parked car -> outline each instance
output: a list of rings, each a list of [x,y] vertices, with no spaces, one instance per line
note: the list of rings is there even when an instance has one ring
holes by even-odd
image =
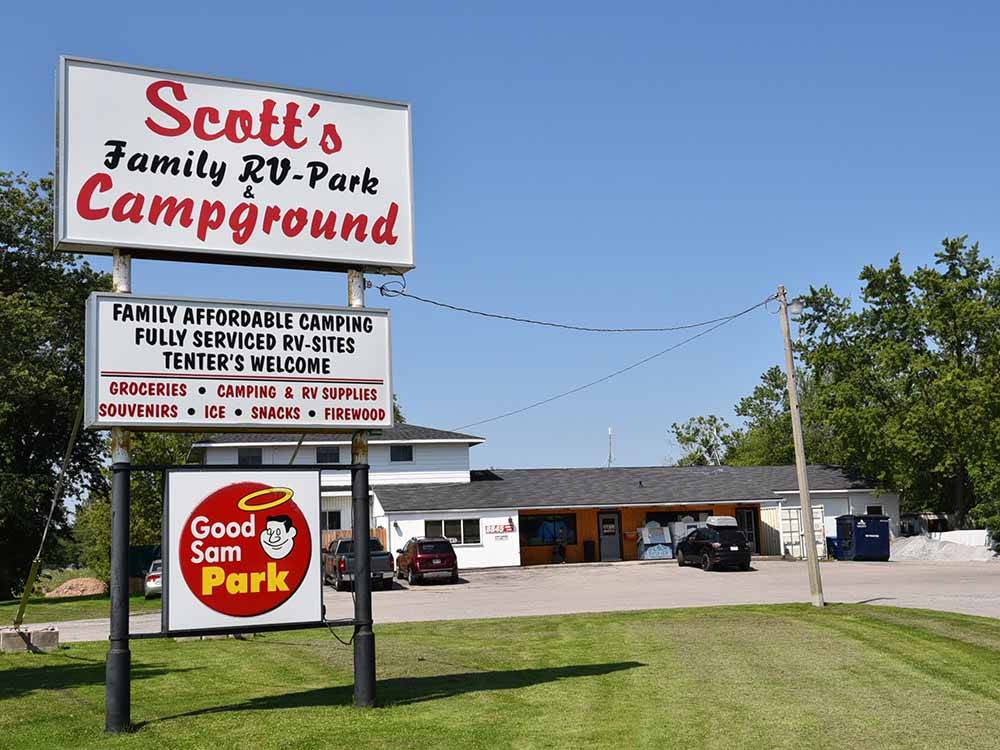
[[[410,539],[402,549],[397,550],[396,573],[399,578],[406,578],[410,586],[432,579],[448,580],[452,583],[457,583],[459,579],[457,557],[450,541],[443,537],[415,537]]]
[[[352,586],[354,579],[353,539],[341,539],[332,541],[324,557],[324,577],[327,582],[333,582],[337,591],[347,590]],[[389,591],[393,586],[394,567],[392,555],[385,551],[378,539],[372,537],[369,541],[370,569],[373,589],[380,587]]]
[[[683,566],[691,564],[699,565],[706,571],[724,567],[731,567],[743,570],[750,570],[751,549],[744,532],[731,526],[710,527],[694,529],[678,544],[676,555],[678,565]]]
[[[149,569],[146,574],[144,582],[144,593],[146,600],[162,594],[162,559],[157,559],[152,561]]]

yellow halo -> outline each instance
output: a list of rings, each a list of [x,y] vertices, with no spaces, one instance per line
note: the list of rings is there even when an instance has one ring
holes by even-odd
[[[242,510],[251,512],[267,510],[283,504],[291,499],[293,495],[293,491],[289,488],[277,487],[273,487],[256,491],[245,496],[238,502],[238,508]],[[261,496],[280,492],[284,494],[276,500],[253,505],[249,502]]]

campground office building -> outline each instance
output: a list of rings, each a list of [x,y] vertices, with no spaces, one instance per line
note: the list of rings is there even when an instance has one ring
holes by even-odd
[[[803,557],[795,466],[755,467],[669,467],[470,470],[469,451],[484,438],[407,424],[373,434],[369,441],[372,528],[391,552],[402,547],[411,537],[443,535],[452,539],[462,569],[553,564],[557,540],[565,544],[566,563],[637,560],[640,528],[650,521],[666,524],[690,518],[701,522],[711,515],[734,516],[758,554]],[[835,535],[835,517],[845,514],[883,514],[889,516],[893,535],[899,532],[899,497],[867,488],[834,466],[809,466],[809,479],[818,546],[822,549],[824,535]],[[204,464],[288,465],[298,441],[294,436],[271,434],[227,434],[208,438],[194,445],[192,457]],[[349,475],[339,470],[322,473],[322,520],[325,545],[351,528]],[[351,461],[349,435],[308,435],[297,453],[295,464],[339,464]]]

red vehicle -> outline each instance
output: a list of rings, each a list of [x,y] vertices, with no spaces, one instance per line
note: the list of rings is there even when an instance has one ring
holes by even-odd
[[[413,585],[432,579],[446,580],[456,584],[459,579],[457,557],[450,541],[443,537],[416,537],[410,539],[402,549],[397,550],[396,573],[398,578],[406,578],[409,584]]]

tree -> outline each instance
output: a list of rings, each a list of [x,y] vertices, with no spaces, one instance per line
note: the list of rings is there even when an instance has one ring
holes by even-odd
[[[672,423],[671,430],[678,445],[686,452],[677,461],[678,466],[702,466],[722,464],[727,454],[732,438],[730,427],[725,421],[714,415],[692,417],[682,424]]]
[[[101,578],[108,578],[110,571],[111,506],[108,491],[93,492],[77,512],[74,532],[81,549],[84,562]],[[163,504],[162,472],[156,471],[133,471],[131,475],[130,546],[161,544]],[[192,444],[204,436],[197,434],[158,432],[141,432],[130,435],[130,457],[134,465],[166,465],[186,463]]]
[[[795,462],[786,374],[779,366],[773,366],[763,373],[758,384],[750,395],[741,399],[735,407],[736,414],[745,420],[743,427],[733,434],[725,463],[740,466],[767,465],[789,465]],[[822,413],[817,407],[817,381],[808,370],[797,370],[796,375],[806,457],[810,463],[839,463],[839,458]]]
[[[394,392],[392,399],[393,417],[395,423],[405,423],[406,419],[398,400],[398,396]]]
[[[958,525],[964,524],[971,510],[1000,492],[1000,276],[980,253],[978,243],[968,246],[964,236],[944,239],[933,264],[906,274],[897,254],[884,269],[866,265],[859,278],[864,282],[861,309],[854,310],[849,299],[837,297],[828,287],[811,290],[802,322],[801,356],[819,382],[816,407],[823,415],[836,451],[847,465],[881,486],[898,488],[905,508],[947,510]]]
[[[23,586],[46,519],[58,471],[78,405],[82,401],[85,299],[92,291],[110,288],[110,279],[75,256],[52,250],[52,179],[30,180],[23,174],[0,173],[0,332],[0,509],[0,600],[12,597]],[[81,496],[104,483],[101,469],[105,446],[101,433],[81,431],[68,466],[65,496]],[[61,502],[54,517],[54,533],[57,537],[65,531],[66,509]]]

